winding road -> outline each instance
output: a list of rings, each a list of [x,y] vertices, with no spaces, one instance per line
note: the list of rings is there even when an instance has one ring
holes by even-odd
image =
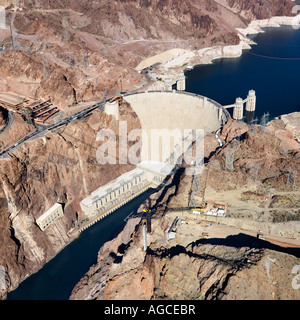
[[[104,98],[101,102],[95,104],[81,111],[77,112],[70,116],[62,120],[58,121],[54,124],[49,126],[41,125],[36,126],[36,130],[32,133],[22,138],[12,145],[3,150],[0,154],[0,158],[8,158],[10,157],[9,152],[13,151],[16,148],[23,144],[24,142],[35,139],[35,138],[44,136],[47,133],[52,130],[69,123],[73,121],[81,118],[85,116],[89,113],[98,108],[102,111],[104,111],[104,106],[106,102],[106,94]],[[12,121],[13,119],[9,120]]]
[[[8,111],[8,117],[4,128],[0,130],[0,134],[2,133],[9,128],[12,123],[13,123],[14,119],[14,112],[13,112],[9,110]]]
[[[59,127],[67,124],[71,122],[84,117],[89,113],[98,108],[100,110],[103,112],[105,103],[111,99],[107,99],[107,92],[106,92],[102,101],[86,108],[71,115],[61,120],[61,117],[59,117],[58,121],[54,124],[46,126],[47,125],[38,125],[34,123],[36,130],[30,134],[22,138],[16,142],[12,145],[6,148],[0,152],[0,159],[7,158],[11,158],[9,153],[21,145],[25,142],[37,138],[42,137],[49,132]],[[131,94],[136,92],[142,88],[147,86],[152,81],[148,74],[149,70],[145,70],[143,73],[147,81],[139,88],[129,90],[125,92],[121,92],[122,95],[127,94]],[[14,119],[14,113],[9,110],[9,115],[7,123],[4,129],[0,133],[0,134],[10,126]]]

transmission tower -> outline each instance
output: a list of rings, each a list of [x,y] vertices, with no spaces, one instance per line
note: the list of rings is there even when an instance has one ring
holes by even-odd
[[[289,168],[287,181],[286,185],[289,186],[291,186],[292,189],[294,189],[296,181],[297,175],[298,174],[297,170],[294,171],[290,169]]]
[[[64,29],[64,33],[63,31],[64,35],[63,33],[64,39],[64,41],[70,41],[70,34],[68,30]]]
[[[12,24],[11,17],[9,17],[9,19],[10,31],[11,35],[12,49],[14,50],[15,49],[14,38]]]
[[[261,168],[258,164],[252,164],[250,168],[250,180],[251,178],[254,182],[255,184],[257,180],[258,173]]]
[[[289,151],[288,147],[284,146],[283,149],[283,157],[286,157],[284,158],[288,157],[288,151]]]
[[[191,207],[196,207],[197,205],[195,197],[197,193],[199,190],[200,183],[199,182],[199,178],[197,174],[195,174],[195,170],[193,176],[192,181],[190,193],[189,202],[188,206]]]
[[[233,164],[234,160],[235,148],[233,147],[234,148],[229,148],[227,149],[225,165],[225,171],[233,171],[234,169]]]
[[[46,61],[44,60],[44,56],[43,59],[43,63],[42,61],[43,66],[44,76],[46,79],[49,78],[50,74],[50,68],[46,65]]]
[[[269,112],[265,113],[264,113],[261,119],[260,124],[263,128],[266,128],[266,126],[269,121],[269,116],[270,116]]]
[[[83,60],[83,65],[82,63],[83,68],[87,68],[89,63],[88,62],[88,56],[84,55]]]
[[[235,136],[231,144],[234,151],[237,149],[241,141],[241,137],[242,139],[241,135],[237,135],[239,136]]]
[[[256,119],[251,120],[250,130],[252,133],[256,133],[256,126],[258,122],[258,118],[254,118]]]

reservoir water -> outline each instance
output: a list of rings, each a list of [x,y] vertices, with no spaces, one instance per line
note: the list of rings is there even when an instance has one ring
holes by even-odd
[[[186,89],[191,92],[201,94],[213,99],[224,105],[234,103],[236,97],[246,98],[249,89],[256,89],[257,99],[256,117],[260,118],[264,112],[270,112],[271,118],[284,114],[300,110],[300,30],[295,31],[292,27],[273,28],[269,28],[267,33],[251,36],[257,45],[252,46],[252,50],[246,50],[240,58],[216,60],[212,65],[197,66],[191,71],[186,72],[187,80]],[[144,201],[153,191],[149,190],[112,214],[83,232],[78,239],[72,242],[38,272],[27,279],[14,291],[8,294],[8,300],[21,299],[36,299],[45,300],[50,299],[59,300],[68,299],[75,285],[89,268],[96,261],[98,250],[103,244],[116,236],[123,228],[125,224],[124,219]]]
[[[196,66],[193,70],[186,72],[186,91],[203,95],[208,97],[224,105],[228,105],[234,103],[237,97],[246,98],[249,90],[254,88],[257,98],[256,116],[259,120],[264,113],[270,112],[270,119],[291,112],[300,111],[300,30],[296,30],[289,26],[283,26],[280,28],[263,28],[267,32],[251,36],[251,39],[258,44],[252,46],[252,50],[245,50],[242,56],[238,58],[230,58],[214,60],[213,64]]]

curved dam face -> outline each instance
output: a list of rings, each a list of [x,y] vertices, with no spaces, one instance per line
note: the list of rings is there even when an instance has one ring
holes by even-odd
[[[126,95],[122,98],[128,102],[139,117],[142,127],[143,132],[141,161],[161,161],[165,162],[172,151],[180,140],[179,136],[181,132],[181,139],[187,136],[187,132],[191,130],[203,131],[203,134],[217,130],[229,120],[230,116],[228,111],[216,102],[206,97],[190,93],[179,91],[150,91]],[[170,136],[171,138],[171,146],[166,145]],[[157,135],[160,135],[160,142],[157,141]],[[167,147],[171,150],[163,152]],[[144,144],[147,139],[148,145]]]

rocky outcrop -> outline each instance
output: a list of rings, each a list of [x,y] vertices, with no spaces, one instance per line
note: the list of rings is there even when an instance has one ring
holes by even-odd
[[[141,224],[136,220],[131,220],[127,225],[124,231],[124,235],[120,234],[118,238],[107,244],[99,251],[98,262],[88,272],[75,287],[70,298],[76,300],[93,300],[97,299],[112,300],[138,300],[169,299],[173,300],[220,299],[297,299],[297,293],[291,286],[293,276],[290,272],[300,259],[294,256],[267,249],[258,249],[247,246],[253,239],[245,237],[245,243],[238,244],[239,239],[243,237],[235,238],[237,242],[234,246],[234,238],[229,237],[217,245],[217,240],[212,244],[208,241],[198,240],[185,245],[179,244],[174,240],[166,244],[165,222],[163,218],[161,221],[154,220],[154,230],[149,237],[150,243],[147,252],[143,251]],[[131,233],[131,237],[127,236]]]
[[[139,218],[135,218],[129,220],[124,229],[118,236],[118,237],[104,244],[101,248],[98,255],[98,259],[97,265],[91,267],[88,272],[75,287],[72,294],[72,298],[80,300],[93,299],[103,294],[106,284],[107,275],[110,271],[111,265],[120,260],[126,249],[130,243],[136,227],[141,219]]]
[[[159,52],[176,47],[200,49],[215,44],[239,44],[236,27],[245,28],[252,19],[269,18],[274,15],[290,15],[292,1],[264,0],[259,2],[239,0],[233,1],[218,0],[184,1],[126,1],[55,1],[41,0],[37,2],[24,0],[18,2],[2,1],[12,18],[12,25],[16,43],[16,50],[10,50],[12,45],[8,30],[1,35],[5,50],[0,57],[1,91],[13,91],[45,99],[50,96],[53,103],[63,109],[79,101],[101,99],[106,91],[111,96],[144,82],[145,78],[133,69],[141,60]],[[95,111],[92,116],[45,136],[26,143],[17,149],[10,160],[0,160],[0,223],[0,265],[7,269],[6,286],[8,290],[14,289],[21,281],[40,268],[73,239],[67,234],[79,211],[79,201],[93,190],[131,169],[130,165],[117,166],[99,165],[94,157],[97,149],[96,134],[101,127],[117,130],[118,126],[114,119]],[[193,270],[206,270],[199,278],[208,278],[208,283],[203,282],[189,295],[190,285],[179,293],[182,297],[217,297],[227,281],[226,274],[236,273],[240,266],[239,262],[248,254],[247,249],[227,251],[206,247],[213,252],[212,259],[206,259],[196,243],[160,251],[159,241],[153,240],[154,245],[146,256],[140,247],[141,230],[133,224],[128,232],[134,236],[120,241],[117,250],[105,257],[110,250],[103,251],[99,259],[101,265],[107,263],[106,268],[100,269],[94,291],[81,294],[79,289],[73,296],[93,298],[108,298],[118,290],[120,297],[128,297],[131,293],[147,298],[175,297],[174,288],[161,277],[168,268],[168,258],[174,259],[166,276],[169,282],[173,275],[172,268],[186,264]],[[290,137],[279,132],[267,140],[262,131],[258,137],[243,129],[226,127],[221,134],[228,144],[237,132],[243,131],[246,139],[239,147],[234,164],[235,171],[224,173],[225,148],[208,152],[207,157],[210,161],[213,174],[207,186],[225,185],[227,189],[233,189],[245,183],[251,166],[249,159],[262,162],[258,177],[262,184],[282,188],[286,185],[285,167],[296,168],[300,152],[290,147],[285,157],[277,145],[278,140],[287,141]],[[154,200],[163,210],[166,206],[187,203],[191,177],[186,177],[182,184],[177,182],[157,196],[161,201]],[[42,232],[35,223],[37,218],[56,202],[64,204],[64,217]],[[121,293],[122,281],[118,274],[130,274],[139,286],[137,292]],[[132,128],[139,127],[139,121],[127,106],[121,113],[124,119],[130,119]],[[216,274],[207,274],[206,262],[218,268],[223,280],[218,283]],[[229,49],[219,48],[221,55],[239,54],[242,46]],[[229,254],[235,257],[233,265],[227,262],[226,258]],[[166,222],[162,221],[159,233],[164,233]],[[88,285],[93,284],[92,276],[86,279]],[[104,277],[112,286],[103,286]],[[198,265],[194,267],[194,258],[199,258]]]
[[[274,16],[292,16],[292,9],[295,4],[289,1],[273,0],[266,0],[260,5],[258,5],[257,1],[253,0],[249,1],[239,0],[226,0],[227,4],[232,10],[248,20],[258,20],[270,18]]]
[[[96,153],[101,143],[95,140],[99,130],[109,128],[115,132],[118,140],[118,123],[113,116],[109,116],[96,110],[85,119],[50,132],[43,137],[25,143],[12,153],[12,159],[1,159],[0,164],[0,197],[1,201],[0,216],[1,225],[0,234],[0,248],[1,264],[7,272],[7,289],[11,290],[17,287],[19,283],[31,274],[39,269],[71,241],[75,239],[67,233],[71,228],[73,223],[81,213],[79,202],[100,186],[105,184],[133,168],[132,164],[116,165],[101,165],[97,162]],[[36,223],[36,219],[57,202],[62,203],[64,210],[64,217],[57,220],[44,231],[40,230]],[[128,130],[140,127],[140,123],[134,112],[128,106],[120,110],[120,120],[127,120]]]
[[[5,50],[0,59],[0,83],[1,91],[14,91],[18,93],[46,99],[50,96],[54,104],[62,109],[77,101],[89,101],[97,98],[101,99],[107,90],[111,96],[145,82],[144,77],[133,69],[143,60],[164,51],[176,48],[197,50],[213,46],[233,45],[234,47],[215,53],[215,57],[239,55],[245,44],[239,46],[240,40],[237,28],[246,28],[250,21],[258,19],[268,19],[275,15],[284,16],[292,16],[293,1],[265,0],[260,2],[241,0],[228,1],[222,0],[181,1],[177,0],[165,1],[124,0],[120,1],[108,0],[99,2],[86,0],[79,2],[69,0],[64,2],[43,0],[34,3],[24,0],[17,3],[9,1],[2,1],[12,18],[12,25],[15,38],[15,50],[10,51],[12,44],[8,27],[1,37]]]
[[[280,117],[286,126],[286,129],[292,133],[293,137],[293,138],[298,139],[300,140],[300,129],[299,125],[300,121],[300,112],[294,112],[294,113],[283,115]]]
[[[0,131],[4,128],[6,123],[7,117],[7,111],[4,109],[0,108]]]
[[[280,236],[297,238],[299,233],[299,203],[297,195],[300,185],[297,180],[292,191],[286,184],[284,173],[289,166],[299,170],[299,150],[291,148],[286,156],[275,133],[279,130],[289,133],[282,120],[274,120],[265,128],[257,127],[251,129],[248,125],[232,120],[223,127],[220,136],[224,143],[222,147],[215,143],[215,150],[212,150],[214,135],[208,135],[205,144],[206,164],[203,172],[199,177],[199,189],[195,199],[201,205],[203,190],[206,185],[205,201],[226,202],[228,209],[228,220],[219,230],[218,237],[202,239],[198,221],[190,216],[195,226],[177,231],[175,239],[167,241],[167,233],[176,215],[180,219],[183,212],[172,213],[169,209],[188,206],[192,177],[181,171],[167,181],[164,187],[150,197],[150,205],[153,209],[152,223],[152,231],[147,238],[148,250],[143,252],[143,236],[141,220],[136,218],[129,221],[123,233],[100,249],[97,261],[74,288],[70,299],[181,299],[297,299],[298,293],[291,285],[294,276],[291,272],[294,266],[299,264],[299,248],[289,252],[284,241],[280,243]],[[255,231],[252,236],[244,230],[255,230],[266,227],[270,234],[278,237],[275,244],[257,242]],[[235,147],[234,171],[225,171],[224,166],[227,150]],[[256,188],[253,188],[252,165],[258,163],[260,167],[256,177]],[[230,234],[225,237],[222,230],[227,225],[240,230],[235,233],[230,229]],[[243,200],[237,202],[239,192],[243,195]],[[234,142],[236,137],[240,137],[240,142]],[[253,200],[256,207],[248,205]],[[290,224],[285,223],[290,220]]]

